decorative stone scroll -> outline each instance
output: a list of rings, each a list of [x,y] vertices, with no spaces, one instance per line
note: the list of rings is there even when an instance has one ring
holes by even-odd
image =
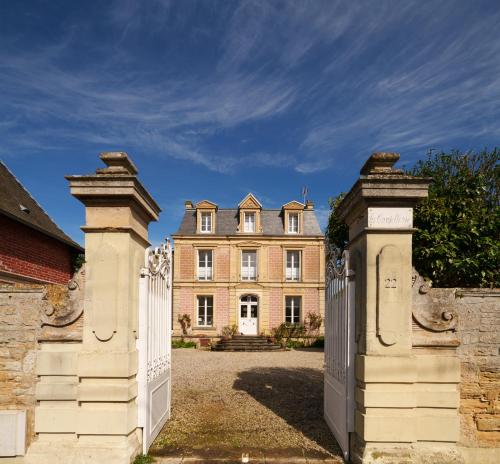
[[[457,323],[457,315],[453,305],[455,297],[449,292],[447,292],[448,298],[452,298],[448,303],[441,294],[439,298],[433,298],[432,294],[431,282],[427,281],[413,268],[412,283],[412,314],[415,321],[420,327],[426,330],[435,332],[454,331]]]
[[[85,270],[83,265],[78,272],[76,272],[73,278],[68,284],[67,289],[53,285],[46,287],[43,298],[46,303],[44,310],[41,315],[41,326],[64,327],[73,323],[80,317],[83,312],[83,299],[82,295],[84,288],[84,282]]]

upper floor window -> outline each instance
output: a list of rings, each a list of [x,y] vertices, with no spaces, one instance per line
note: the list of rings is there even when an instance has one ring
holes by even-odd
[[[287,251],[286,262],[286,280],[296,281],[300,280],[300,251]]]
[[[212,280],[213,276],[213,254],[212,250],[198,250],[198,280]]]
[[[200,231],[203,233],[208,233],[212,232],[212,213],[210,212],[202,212],[201,215],[201,224]]]
[[[256,251],[242,251],[241,268],[241,280],[256,280],[257,274],[257,260],[256,262],[257,255]]]
[[[254,212],[245,212],[244,215],[244,232],[248,232],[252,233],[255,232],[256,216]]]
[[[213,326],[213,296],[197,296],[197,326],[201,327]]]
[[[300,323],[301,303],[301,296],[287,296],[286,299],[285,322],[291,324],[296,324]]]
[[[289,213],[288,216],[288,233],[293,234],[298,234],[299,230],[299,214],[297,213]]]

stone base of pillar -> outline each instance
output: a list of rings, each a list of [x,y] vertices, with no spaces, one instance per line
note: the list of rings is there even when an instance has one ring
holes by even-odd
[[[439,443],[435,444],[429,443],[410,443],[406,444],[398,443],[369,443],[363,442],[355,433],[351,445],[351,460],[352,464],[463,464],[466,462],[460,449],[454,444],[449,444]]]
[[[63,437],[64,434],[43,435],[31,445],[24,459],[24,464],[92,464],[96,463],[117,464],[129,464],[133,462],[136,456],[142,452],[140,430],[126,436],[82,436],[78,438],[73,434],[67,434],[71,437]]]

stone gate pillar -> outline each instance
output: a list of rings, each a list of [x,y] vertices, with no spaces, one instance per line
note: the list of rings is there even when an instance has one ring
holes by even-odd
[[[458,417],[455,410],[439,410],[447,390],[442,386],[452,378],[457,380],[457,363],[449,359],[419,355],[412,348],[412,318],[411,313],[413,208],[417,202],[427,196],[429,179],[412,177],[393,167],[399,158],[397,153],[374,153],[361,169],[361,176],[339,206],[338,211],[349,227],[350,254],[356,273],[356,331],[357,353],[355,365],[356,375],[356,390],[355,433],[351,445],[351,460],[356,463],[403,463],[426,462],[426,455],[432,463],[456,461],[438,459],[442,454],[442,446],[436,454],[434,444],[440,443],[445,447],[458,439]],[[430,452],[425,444],[433,444]]]
[[[137,179],[137,169],[125,152],[102,153],[100,157],[108,167],[96,169],[96,174],[68,177],[72,194],[85,205],[86,220],[84,225],[86,271],[84,309],[83,343],[68,353],[48,353],[42,359],[44,372],[56,376],[57,388],[51,388],[48,400],[59,400],[39,411],[36,420],[39,439],[30,456],[30,462],[39,464],[54,463],[88,464],[92,463],[123,464],[131,462],[141,451],[142,437],[137,425],[137,385],[138,353],[136,348],[139,303],[138,298],[140,268],[143,266],[145,250],[148,246],[148,223],[158,219],[160,208]],[[64,377],[60,374],[70,374],[75,377]]]

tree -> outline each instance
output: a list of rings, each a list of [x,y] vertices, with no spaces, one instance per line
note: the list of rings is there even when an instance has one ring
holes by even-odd
[[[408,173],[412,175],[432,178],[428,198],[415,207],[414,224],[417,229],[413,241],[413,261],[416,268],[423,276],[431,279],[436,287],[484,287],[500,285],[500,211],[499,204],[500,182],[499,149],[491,151],[484,150],[478,153],[453,151],[449,153],[438,153],[418,162]]]
[[[341,193],[337,196],[329,199],[330,211],[329,219],[325,234],[330,245],[335,248],[339,248],[342,252],[346,248],[348,241],[348,227],[337,215],[337,208],[344,197],[346,193]]]
[[[406,173],[416,176],[432,178],[428,198],[416,206],[414,213],[414,225],[417,229],[413,238],[413,263],[420,274],[432,280],[434,285],[440,287],[500,287],[500,207],[499,203],[500,181],[499,148],[492,151],[484,150],[478,153],[453,151],[447,154],[443,152],[428,156],[426,160],[419,161]],[[347,228],[336,215],[336,210],[344,195],[329,200],[331,209],[326,235],[330,243],[342,249],[348,244]]]

